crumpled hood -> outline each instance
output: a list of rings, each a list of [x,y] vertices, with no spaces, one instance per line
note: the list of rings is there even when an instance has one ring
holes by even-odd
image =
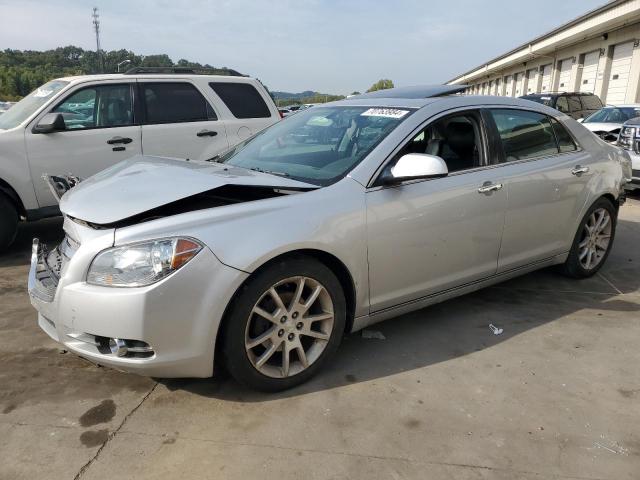
[[[117,164],[83,181],[63,195],[60,202],[60,209],[64,214],[90,223],[101,224],[110,224],[179,200],[226,185],[242,185],[247,186],[313,189],[317,186],[269,174],[216,163],[189,161],[178,159],[138,155]]]
[[[584,126],[592,132],[599,131],[609,132],[613,130],[617,130],[621,128],[622,124],[620,123],[604,123],[592,122],[584,123],[583,121],[582,125]]]

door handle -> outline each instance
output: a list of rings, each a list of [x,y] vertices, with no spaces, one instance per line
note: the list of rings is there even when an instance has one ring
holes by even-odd
[[[215,131],[207,130],[205,129],[200,131],[195,134],[199,137],[204,137],[206,136],[213,137],[217,135],[217,132]]]
[[[484,194],[489,196],[492,192],[500,190],[503,188],[503,184],[499,183],[495,184],[491,182],[485,182],[482,186],[478,188],[478,193]]]
[[[590,170],[590,168],[588,167],[583,167],[579,165],[576,166],[576,167],[571,170],[571,173],[576,176],[579,176],[584,173],[588,173]]]
[[[116,136],[107,141],[107,144],[111,145],[118,144],[128,144],[132,142],[131,138]]]

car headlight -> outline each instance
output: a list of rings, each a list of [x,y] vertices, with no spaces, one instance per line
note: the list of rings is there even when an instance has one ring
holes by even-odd
[[[635,150],[634,142],[637,141],[634,139],[640,139],[640,127],[636,128],[637,127],[624,126],[621,130],[618,139],[618,145],[627,150]]]
[[[195,256],[204,247],[194,239],[182,238],[166,238],[107,249],[98,254],[94,259],[87,274],[87,283],[101,286],[124,287],[138,287],[150,285],[166,277],[179,269]]]

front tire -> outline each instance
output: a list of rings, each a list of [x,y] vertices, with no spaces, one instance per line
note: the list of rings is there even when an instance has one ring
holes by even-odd
[[[346,317],[346,300],[339,281],[330,269],[311,257],[299,256],[278,261],[259,271],[243,285],[231,304],[225,319],[223,343],[225,366],[235,379],[253,389],[270,392],[281,391],[303,383],[316,374],[336,352],[344,332]]]
[[[611,201],[605,198],[600,198],[589,209],[581,221],[569,255],[565,263],[562,267],[562,272],[566,275],[573,278],[587,278],[597,273],[607,259],[613,245],[617,220],[617,211]]]
[[[16,209],[12,202],[4,195],[0,194],[0,252],[4,251],[14,240],[16,236],[19,217]]]

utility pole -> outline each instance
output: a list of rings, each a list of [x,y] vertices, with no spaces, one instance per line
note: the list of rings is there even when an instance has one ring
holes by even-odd
[[[92,16],[93,20],[93,24],[96,37],[96,48],[98,63],[98,67],[101,73],[103,69],[100,42],[100,23],[98,11],[98,7],[94,7]]]

